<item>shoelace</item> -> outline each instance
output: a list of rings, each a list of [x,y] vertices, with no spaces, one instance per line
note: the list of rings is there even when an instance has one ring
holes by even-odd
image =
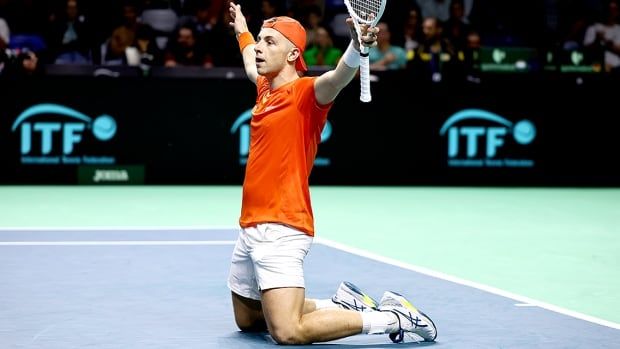
[[[332,301],[337,304],[346,309],[358,311],[362,311],[366,308],[362,303],[362,306],[357,306],[357,302],[355,299],[353,304],[352,304],[343,300],[333,298]]]
[[[404,341],[405,335],[410,338],[413,342],[420,343],[422,338],[422,341],[424,341],[423,337],[417,334],[410,332],[406,331],[401,328],[398,332],[389,334],[389,338],[395,343],[399,343]],[[428,326],[426,325],[419,325],[419,322],[423,319],[421,319],[416,315],[415,317],[409,312],[406,314],[393,308],[392,312],[396,313],[400,321],[399,313],[413,325],[414,325],[414,328],[420,328]]]
[[[395,309],[393,311],[398,313],[400,314],[406,319],[411,322],[411,324],[415,327],[413,328],[418,328],[427,327],[427,325],[420,324],[420,322],[423,320],[416,315],[415,314],[415,319],[414,316],[410,313],[412,312],[408,312],[408,314],[406,314],[402,312]]]
[[[360,306],[357,305],[357,301],[355,300],[354,299],[354,304],[346,303],[348,302],[342,302],[344,303],[348,306],[354,310],[359,311],[363,311],[369,307],[367,306],[363,303],[362,302]]]

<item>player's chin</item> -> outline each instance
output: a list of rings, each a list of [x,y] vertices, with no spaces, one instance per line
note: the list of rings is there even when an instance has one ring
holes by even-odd
[[[257,71],[257,73],[261,75],[266,75],[269,71],[265,65],[263,64],[258,64],[256,65]]]

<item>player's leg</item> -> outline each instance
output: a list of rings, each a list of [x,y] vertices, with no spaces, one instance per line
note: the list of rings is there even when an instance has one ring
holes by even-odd
[[[256,233],[253,237],[251,253],[254,264],[257,281],[261,290],[262,311],[269,331],[274,340],[281,344],[302,344],[328,340],[352,334],[360,333],[362,328],[362,321],[358,313],[339,309],[322,309],[313,311],[317,303],[305,298],[305,286],[303,262],[310,250],[313,238],[298,230],[279,224],[258,224]]]
[[[305,287],[303,262],[310,249],[312,238],[301,232],[286,226],[274,224],[257,225],[260,234],[252,238],[259,240],[253,245],[257,247],[252,251],[257,281],[261,290],[262,309],[268,329],[275,341],[281,344],[304,344],[327,341],[361,333],[386,333],[399,330],[397,317],[390,312],[382,312],[378,311],[364,312],[342,309],[335,307],[327,307],[313,311],[307,311],[309,302],[305,297]]]
[[[270,334],[278,344],[307,344],[317,342],[323,342],[361,333],[363,328],[362,313],[348,310],[335,308],[323,309],[303,314],[305,289],[297,287],[272,288],[263,292],[262,304],[264,314]]]
[[[307,343],[327,341],[359,333],[399,333],[402,339],[402,331],[411,330],[394,310],[383,312],[374,310],[377,303],[350,283],[342,283],[333,300],[319,300],[305,299],[303,271],[303,261],[310,248],[312,239],[304,234],[287,227],[267,224],[260,227],[246,229],[240,232],[232,257],[228,285],[232,292],[233,309],[237,326],[244,331],[260,331],[269,330],[276,341],[283,343]],[[357,311],[333,308],[336,305]],[[259,282],[261,289],[268,290],[261,295],[259,291]]]
[[[237,326],[243,331],[263,331],[267,330],[261,304],[261,297],[254,269],[254,263],[250,255],[250,251],[258,250],[255,245],[256,241],[249,237],[261,235],[255,227],[240,230],[240,232],[232,254],[228,286],[231,290],[233,310]],[[303,313],[314,312],[317,308],[330,307],[338,307],[330,300],[307,299],[304,303]]]
[[[251,242],[248,238],[249,234],[253,234],[254,227],[240,230],[232,255],[228,281],[228,286],[231,291],[232,297],[233,312],[235,317],[235,321],[239,329],[243,331],[265,331],[266,327],[261,304],[261,297],[256,279],[253,262],[250,255],[251,247]]]
[[[232,297],[232,302],[235,319],[238,327],[243,331],[255,332],[258,331],[267,331],[267,328],[262,308],[261,301],[241,296],[231,291]],[[328,302],[332,304],[330,308],[336,308],[340,307],[329,299],[324,300],[310,299],[305,299],[303,309],[303,314],[309,313],[317,310],[317,302]]]
[[[331,299],[322,299],[306,298],[304,302],[304,306],[303,311],[304,314],[326,308],[341,308],[338,304],[334,303]]]
[[[241,296],[232,291],[232,302],[235,319],[237,325],[240,330],[249,332],[266,331],[267,328],[262,309],[261,301]]]

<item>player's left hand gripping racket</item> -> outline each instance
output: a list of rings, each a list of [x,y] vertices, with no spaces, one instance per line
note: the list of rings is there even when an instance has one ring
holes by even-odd
[[[387,0],[344,0],[350,16],[352,17],[359,41],[360,49],[360,80],[361,84],[360,99],[363,102],[371,102],[368,52],[369,48],[362,43],[362,38],[361,25],[365,24],[371,27],[375,26],[383,14]]]

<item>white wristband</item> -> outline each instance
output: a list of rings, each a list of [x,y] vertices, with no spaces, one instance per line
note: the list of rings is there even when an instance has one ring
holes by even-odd
[[[360,64],[360,54],[353,46],[354,44],[352,40],[343,54],[342,58],[345,64],[348,66],[352,68],[358,68]]]

